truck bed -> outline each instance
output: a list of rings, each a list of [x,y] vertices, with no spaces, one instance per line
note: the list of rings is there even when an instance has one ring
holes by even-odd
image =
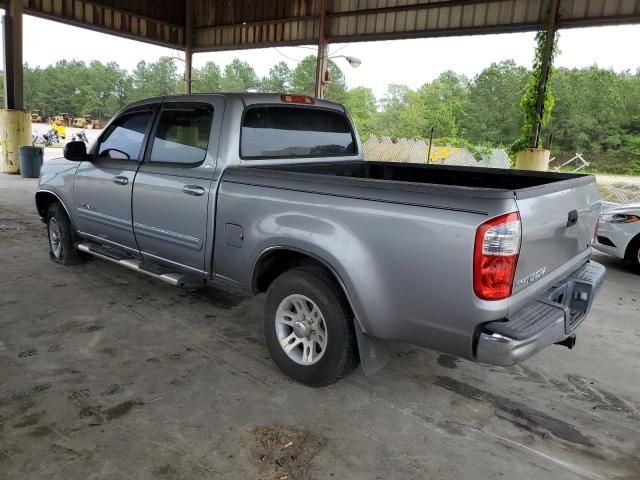
[[[270,166],[260,165],[256,170],[268,170],[292,174],[305,174],[317,181],[327,182],[327,177],[336,177],[341,184],[350,184],[354,186],[373,186],[371,180],[375,181],[377,188],[402,189],[402,185],[414,190],[416,186],[437,187],[438,193],[464,193],[458,187],[476,190],[475,194],[480,196],[505,197],[501,193],[507,193],[506,196],[513,197],[515,190],[518,198],[525,198],[529,195],[538,195],[589,183],[595,183],[594,176],[568,173],[542,172],[485,168],[448,166],[428,164],[410,164],[390,162],[366,162],[362,161],[344,162],[326,162],[318,163],[274,165]],[[302,175],[295,175],[299,179],[303,179]],[[351,183],[347,179],[357,180]]]

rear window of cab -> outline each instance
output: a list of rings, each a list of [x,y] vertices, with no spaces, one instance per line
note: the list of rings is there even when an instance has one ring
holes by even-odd
[[[244,114],[241,132],[241,143],[240,154],[243,159],[271,159],[340,156],[351,156],[357,153],[355,136],[346,115],[338,111],[313,107],[271,105],[249,106]]]

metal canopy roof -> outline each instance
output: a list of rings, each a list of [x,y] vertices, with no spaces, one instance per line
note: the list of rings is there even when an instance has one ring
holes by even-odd
[[[209,51],[318,43],[322,0],[108,0],[23,0],[24,13],[138,40],[183,49],[187,44],[186,34],[187,2],[191,1],[193,24],[193,51]],[[512,32],[535,30],[543,23],[549,0],[329,0],[327,4],[327,41],[344,42]],[[561,0],[558,24],[559,28],[629,23],[640,23],[640,0]]]

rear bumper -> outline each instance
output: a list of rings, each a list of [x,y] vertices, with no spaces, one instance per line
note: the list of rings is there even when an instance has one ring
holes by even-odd
[[[548,346],[562,341],[574,333],[577,328],[587,316],[594,299],[604,280],[605,267],[598,263],[589,260],[577,270],[557,282],[542,295],[512,314],[504,321],[495,321],[484,324],[477,339],[475,349],[475,358],[478,362],[502,366],[510,366],[522,361]]]

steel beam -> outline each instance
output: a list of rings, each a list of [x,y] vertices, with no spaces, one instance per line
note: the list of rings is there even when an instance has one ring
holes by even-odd
[[[558,15],[559,15],[560,0],[550,0],[547,23],[545,42],[541,64],[541,73],[537,88],[536,107],[535,106],[536,122],[530,141],[530,147],[534,149],[538,147],[541,130],[541,124],[544,113],[544,98],[546,93],[550,70],[552,66],[550,62],[556,35]]]
[[[328,0],[321,0],[319,19],[318,46],[316,71],[315,90],[315,98],[324,99],[324,94],[325,86],[328,80],[328,53],[327,30],[327,15],[329,7],[329,3]]]
[[[194,34],[193,21],[193,0],[185,0],[185,59],[184,82],[185,94],[191,94],[192,90],[192,67],[193,45]]]
[[[23,4],[22,0],[7,0],[4,2],[5,8],[5,14],[3,18],[4,72],[4,96],[5,108],[16,110],[23,110],[23,60],[22,22]]]

